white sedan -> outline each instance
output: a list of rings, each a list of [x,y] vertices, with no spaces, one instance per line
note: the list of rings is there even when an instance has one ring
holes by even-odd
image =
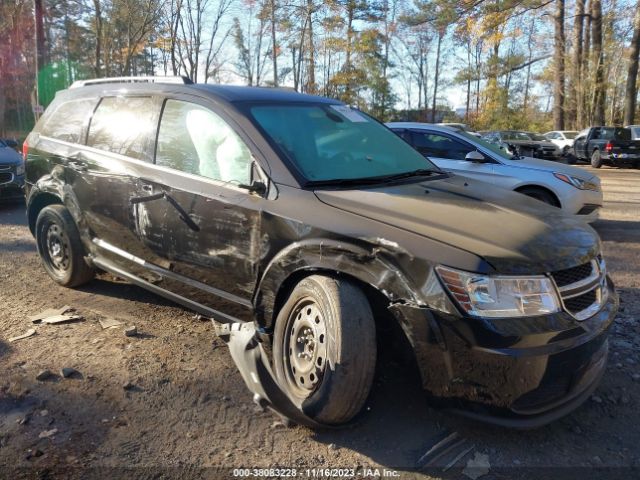
[[[572,147],[574,140],[578,133],[577,131],[551,131],[544,134],[545,137],[559,148],[563,155],[567,155]]]
[[[579,216],[589,222],[596,220],[603,201],[599,177],[576,167],[559,163],[526,157],[520,157],[509,154],[495,145],[463,132],[440,126],[409,122],[396,122],[385,124],[392,130],[442,169],[501,187],[516,191],[563,209],[566,213]]]

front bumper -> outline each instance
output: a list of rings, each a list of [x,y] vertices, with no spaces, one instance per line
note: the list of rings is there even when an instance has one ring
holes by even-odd
[[[578,218],[588,222],[592,222],[598,220],[603,203],[603,195],[602,190],[597,191],[589,190],[579,190],[571,186],[566,186],[562,185],[562,191],[558,192],[563,211]]]
[[[541,317],[522,319],[472,319],[404,305],[392,307],[413,347],[422,376],[423,385],[440,405],[476,419],[510,427],[531,428],[541,426],[569,413],[580,405],[596,387],[605,368],[608,352],[607,331],[614,319],[618,306],[618,299],[613,286],[609,280],[609,299],[598,314],[581,322],[564,312]]]
[[[8,172],[1,172],[7,174],[7,178],[0,179],[0,200],[20,198],[24,198],[24,191],[25,179],[24,175],[18,175]]]

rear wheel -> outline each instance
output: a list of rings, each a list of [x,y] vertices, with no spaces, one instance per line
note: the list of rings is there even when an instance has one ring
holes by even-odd
[[[314,274],[304,279],[296,286],[277,317],[274,335],[273,353],[275,372],[281,387],[302,412],[320,423],[329,424],[339,424],[347,422],[360,411],[369,394],[375,370],[376,356],[375,326],[372,312],[366,297],[359,288],[349,281]]]
[[[591,157],[591,166],[594,168],[601,168],[601,167],[603,163],[599,150],[594,150]]]
[[[538,188],[532,187],[529,187],[518,190],[518,192],[540,201],[555,207],[560,207],[559,202],[555,196],[551,193],[545,190]]]
[[[38,251],[46,271],[57,284],[69,287],[79,286],[91,280],[94,276],[94,271],[84,260],[85,252],[76,225],[69,211],[62,205],[51,205],[42,209],[37,218],[35,231]]]

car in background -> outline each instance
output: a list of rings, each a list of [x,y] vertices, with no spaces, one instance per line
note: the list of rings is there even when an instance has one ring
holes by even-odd
[[[25,168],[24,161],[21,155],[4,140],[0,140],[0,200],[17,199],[24,197],[24,180]]]
[[[455,173],[500,187],[519,192],[562,209],[569,214],[575,215],[588,221],[596,220],[603,201],[599,178],[573,166],[511,154],[493,144],[463,132],[440,126],[410,122],[402,123],[387,123],[387,126],[440,168]]]
[[[523,131],[509,130],[495,131],[486,133],[482,138],[494,144],[503,149],[508,153],[514,155],[537,158],[555,160],[560,158],[562,153],[560,149],[554,144],[541,135]]]
[[[544,134],[545,138],[556,145],[560,149],[563,156],[565,156],[569,154],[573,146],[573,142],[579,131],[570,131],[564,130],[562,131],[551,131]]]
[[[629,125],[624,128],[627,128],[631,130],[632,138],[634,140],[640,140],[640,125]]]
[[[632,164],[637,167],[640,166],[640,140],[634,140],[631,128],[599,126],[601,127],[590,127],[580,132],[575,138],[573,147],[575,156],[578,160],[589,161],[594,168],[599,168],[606,163],[615,166]]]
[[[471,130],[467,124],[461,123],[438,123],[434,125],[436,125],[443,126],[466,132],[474,136],[481,137],[482,135],[481,133]]]

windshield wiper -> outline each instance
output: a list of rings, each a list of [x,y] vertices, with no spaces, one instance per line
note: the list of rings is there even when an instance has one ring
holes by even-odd
[[[315,187],[322,186],[349,186],[382,184],[398,180],[414,177],[440,175],[446,175],[446,173],[438,170],[420,169],[415,170],[398,174],[368,177],[345,179],[339,179],[341,178],[327,180],[311,181],[306,185]]]
[[[444,172],[438,170],[422,169],[419,169],[411,171],[382,177],[377,177],[382,181],[393,181],[408,178],[422,176],[430,176],[444,174]]]
[[[364,178],[359,178],[343,179],[339,178],[326,180],[310,181],[305,184],[308,186],[318,187],[327,186],[347,186],[366,185],[370,185],[379,184],[385,180],[381,177],[362,177]]]

